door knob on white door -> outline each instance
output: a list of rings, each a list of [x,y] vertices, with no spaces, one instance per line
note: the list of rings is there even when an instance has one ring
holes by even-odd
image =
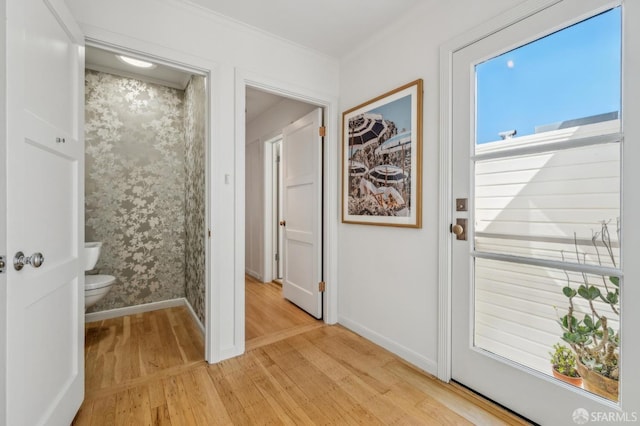
[[[14,267],[17,271],[23,270],[24,265],[30,265],[36,268],[40,267],[44,261],[44,257],[41,253],[37,252],[30,256],[25,256],[23,252],[20,251],[15,254],[13,261]]]

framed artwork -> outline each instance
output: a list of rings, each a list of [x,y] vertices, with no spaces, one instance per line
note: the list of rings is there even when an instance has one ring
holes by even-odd
[[[375,98],[365,103],[344,112],[342,126],[343,145],[342,192],[342,222],[347,223],[420,228],[421,224],[422,103],[423,81],[419,79]]]

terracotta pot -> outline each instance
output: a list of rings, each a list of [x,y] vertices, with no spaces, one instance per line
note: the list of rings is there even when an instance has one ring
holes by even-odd
[[[553,376],[565,382],[577,387],[582,387],[583,383],[583,381],[582,377],[573,377],[565,375],[559,372],[554,368],[552,368]]]
[[[613,401],[618,402],[619,382],[604,376],[597,372],[589,369],[578,360],[577,365],[578,372],[582,376],[584,389]]]

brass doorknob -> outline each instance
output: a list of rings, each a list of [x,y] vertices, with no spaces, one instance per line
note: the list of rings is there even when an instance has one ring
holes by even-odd
[[[453,233],[458,236],[462,235],[464,233],[464,229],[461,225],[457,224],[456,224],[452,226],[451,231]]]
[[[286,226],[286,221],[282,220],[279,222],[280,227],[281,226]]]

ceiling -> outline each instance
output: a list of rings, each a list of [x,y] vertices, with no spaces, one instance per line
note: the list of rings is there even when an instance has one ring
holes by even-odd
[[[137,68],[120,60],[115,53],[87,45],[85,51],[85,66],[89,69],[120,75],[127,77],[136,78],[153,83],[184,90],[191,76],[189,73],[159,64],[150,69]]]
[[[219,14],[336,58],[341,58],[356,46],[364,42],[379,29],[384,27],[405,14],[416,5],[425,0],[324,0],[320,1],[300,0],[181,0],[184,2],[198,5]]]
[[[127,64],[117,58],[117,54],[109,51],[98,48],[87,44],[85,52],[85,66],[89,69],[141,80],[177,89],[184,90],[191,76],[189,73],[160,64],[156,64],[156,68],[148,69],[137,68]],[[246,88],[246,121],[250,122],[258,116],[279,102],[284,99],[280,96],[249,87]]]
[[[186,3],[195,4],[218,14],[336,58],[342,57],[357,45],[363,43],[379,29],[405,14],[418,3],[425,0],[324,0],[320,3],[307,0],[180,0]],[[117,59],[115,54],[92,46],[86,46],[86,64],[87,68],[139,79],[180,89],[185,89],[191,75],[183,71],[158,64],[154,69],[142,69],[133,67]],[[247,87],[246,118],[248,123],[281,100],[279,96]]]

